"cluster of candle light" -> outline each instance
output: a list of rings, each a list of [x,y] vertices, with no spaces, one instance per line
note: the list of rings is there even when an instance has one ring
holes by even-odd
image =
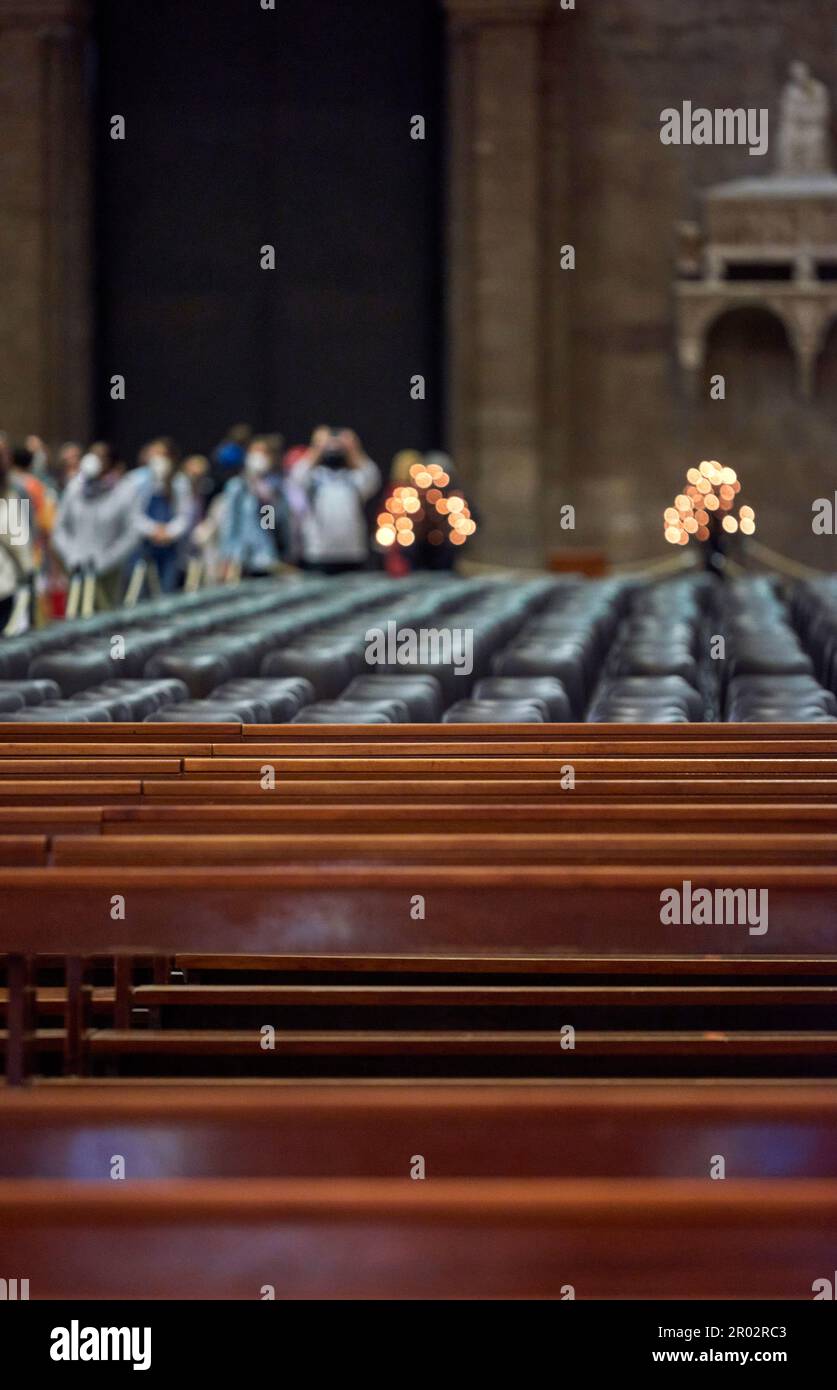
[[[724,513],[721,519],[722,529],[730,535],[739,531],[745,535],[752,535],[755,531],[755,514],[751,506],[740,505],[737,517],[732,514],[741,485],[734,470],[720,465],[717,461],[702,461],[697,468],[690,468],[687,473],[687,485],[684,492],[675,498],[673,506],[666,509],[663,515],[665,540],[670,543],[685,545],[693,538],[701,542],[709,540],[711,513]]]
[[[463,545],[476,530],[476,524],[471,515],[465,499],[458,495],[446,496],[443,491],[450,483],[450,476],[437,464],[414,463],[408,470],[413,483],[396,486],[384,505],[385,509],[377,517],[376,542],[383,547],[398,545],[407,548],[416,542],[416,524],[425,522],[428,527],[426,538],[431,545],[441,545],[447,539],[456,546]]]

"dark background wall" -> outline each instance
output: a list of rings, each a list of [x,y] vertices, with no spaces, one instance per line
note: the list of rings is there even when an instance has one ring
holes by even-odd
[[[438,447],[444,406],[441,396],[441,313],[443,28],[436,0],[278,0],[276,11],[263,11],[256,0],[101,0],[97,13],[97,339],[94,393],[97,430],[130,454],[154,433],[173,434],[187,450],[210,448],[234,420],[250,421],[258,431],[281,430],[289,444],[304,440],[319,421],[355,426],[373,456],[385,462],[398,447]],[[419,372],[427,378],[427,402],[411,401],[410,377]],[[108,382],[114,372],[126,376],[126,401],[111,401]],[[112,114],[126,117],[126,141],[108,138]],[[427,140],[410,139],[410,116],[426,116]],[[260,246],[276,247],[276,271],[260,269]]]

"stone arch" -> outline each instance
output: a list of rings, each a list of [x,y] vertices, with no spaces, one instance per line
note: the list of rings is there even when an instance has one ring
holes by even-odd
[[[837,313],[824,324],[821,346],[816,363],[814,393],[818,403],[833,419],[837,419]]]
[[[725,305],[717,311],[706,325],[703,360],[704,395],[708,396],[710,377],[719,373],[724,376],[727,386],[727,399],[734,408],[736,404],[750,409],[759,402],[794,395],[796,388],[796,348],[794,328],[782,311],[767,300],[760,300],[744,305]]]

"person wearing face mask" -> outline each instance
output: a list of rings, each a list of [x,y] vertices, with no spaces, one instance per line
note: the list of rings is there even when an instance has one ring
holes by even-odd
[[[184,542],[193,523],[193,497],[189,481],[175,466],[172,446],[165,440],[154,440],[141,453],[141,465],[131,479],[136,490],[140,506],[139,527],[143,539],[140,558],[153,567],[159,579],[160,590],[166,594],[178,589],[182,577]]]
[[[122,568],[138,543],[140,508],[136,489],[128,478],[120,476],[112,466],[112,453],[107,445],[97,443],[82,457],[77,475],[69,482],[60,500],[52,545],[68,573],[94,579],[94,606],[101,611],[117,606],[121,595]]]
[[[272,442],[264,438],[254,438],[248,445],[242,474],[228,481],[224,489],[219,535],[219,550],[229,572],[246,577],[258,577],[271,573],[279,562],[289,558],[291,536],[289,509],[282,477],[276,466],[276,454]]]

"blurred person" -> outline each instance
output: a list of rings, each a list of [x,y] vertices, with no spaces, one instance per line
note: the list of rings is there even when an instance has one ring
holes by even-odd
[[[59,496],[71,479],[77,475],[82,456],[84,451],[81,445],[75,442],[69,441],[60,446],[58,452],[54,470],[53,480]]]
[[[29,614],[32,625],[37,626],[52,613],[48,612],[49,568],[47,563],[48,541],[55,525],[58,498],[49,480],[33,473],[37,457],[27,445],[13,449],[13,476],[15,481],[25,492],[31,503],[31,520],[30,527],[32,574],[30,584]],[[36,437],[30,436],[30,442]]]
[[[25,446],[32,456],[30,467],[32,475],[46,482],[50,482],[50,459],[49,452],[45,443],[41,437],[35,434],[29,434],[25,440]]]
[[[51,533],[55,516],[55,497],[53,492],[41,478],[34,473],[35,456],[27,445],[13,449],[13,472],[15,480],[30,498],[34,520],[33,539],[38,543]]]
[[[271,573],[280,561],[286,560],[290,554],[291,531],[289,507],[283,478],[277,466],[277,458],[268,438],[258,437],[251,440],[247,449],[241,474],[229,480],[224,488],[218,535],[220,556],[229,569],[243,577],[258,577]]]
[[[320,426],[313,432],[311,446],[306,455],[295,464],[290,477],[304,495],[306,504],[301,520],[302,567],[326,574],[336,574],[364,569],[368,566],[370,553],[368,529],[364,506],[381,488],[381,476],[378,467],[366,454],[356,433],[351,430]]]
[[[190,538],[190,567],[192,559],[197,561],[195,587],[202,581],[211,584],[221,583],[224,577],[225,563],[220,550],[220,540],[221,524],[226,503],[224,493],[218,493],[210,500],[204,516],[193,529]]]
[[[391,494],[392,488],[396,485],[410,484],[412,477],[411,470],[421,467],[424,463],[424,455],[415,449],[404,449],[395,454],[390,469],[390,488],[387,495]]]
[[[188,482],[190,490],[190,520],[183,546],[185,566],[185,588],[189,591],[195,590],[208,575],[210,567],[210,534],[214,539],[218,526],[202,528],[210,507],[214,488],[209,457],[201,454],[192,454],[183,461],[181,472]]]
[[[253,435],[252,427],[244,422],[230,426],[224,437],[212,452],[211,458],[213,469],[214,490],[218,490],[243,467],[248,447]]]
[[[210,459],[205,455],[193,453],[184,460],[181,471],[186,478],[191,489],[193,525],[197,524],[205,515],[213,490]]]
[[[296,445],[288,449],[282,456],[282,469],[285,474],[291,473],[291,471],[300,460],[306,457],[309,451],[309,446],[303,445]]]
[[[141,465],[128,479],[135,489],[139,503],[138,527],[143,538],[139,557],[153,567],[159,580],[159,588],[164,593],[174,592],[179,586],[184,567],[184,542],[194,523],[194,501],[190,480],[176,469],[174,443],[167,439],[157,439],[149,443],[140,453]]]
[[[117,467],[112,466],[113,455],[108,444],[94,445],[82,458],[77,476],[70,481],[59,503],[57,520],[52,539],[53,546],[68,573],[95,577],[94,605],[98,610],[115,607],[120,600],[123,566],[140,539],[140,499],[132,479],[121,476]]]
[[[285,493],[288,504],[290,527],[289,558],[292,563],[298,564],[302,558],[303,536],[303,522],[308,506],[307,495],[299,480],[299,476],[295,471],[296,465],[309,454],[309,446],[297,445],[286,451],[282,457],[282,469]]]
[[[34,565],[31,538],[31,500],[25,488],[16,480],[12,452],[3,436],[0,440],[0,545],[0,635],[4,632],[15,607],[15,600],[19,590],[30,588],[34,571]]]

